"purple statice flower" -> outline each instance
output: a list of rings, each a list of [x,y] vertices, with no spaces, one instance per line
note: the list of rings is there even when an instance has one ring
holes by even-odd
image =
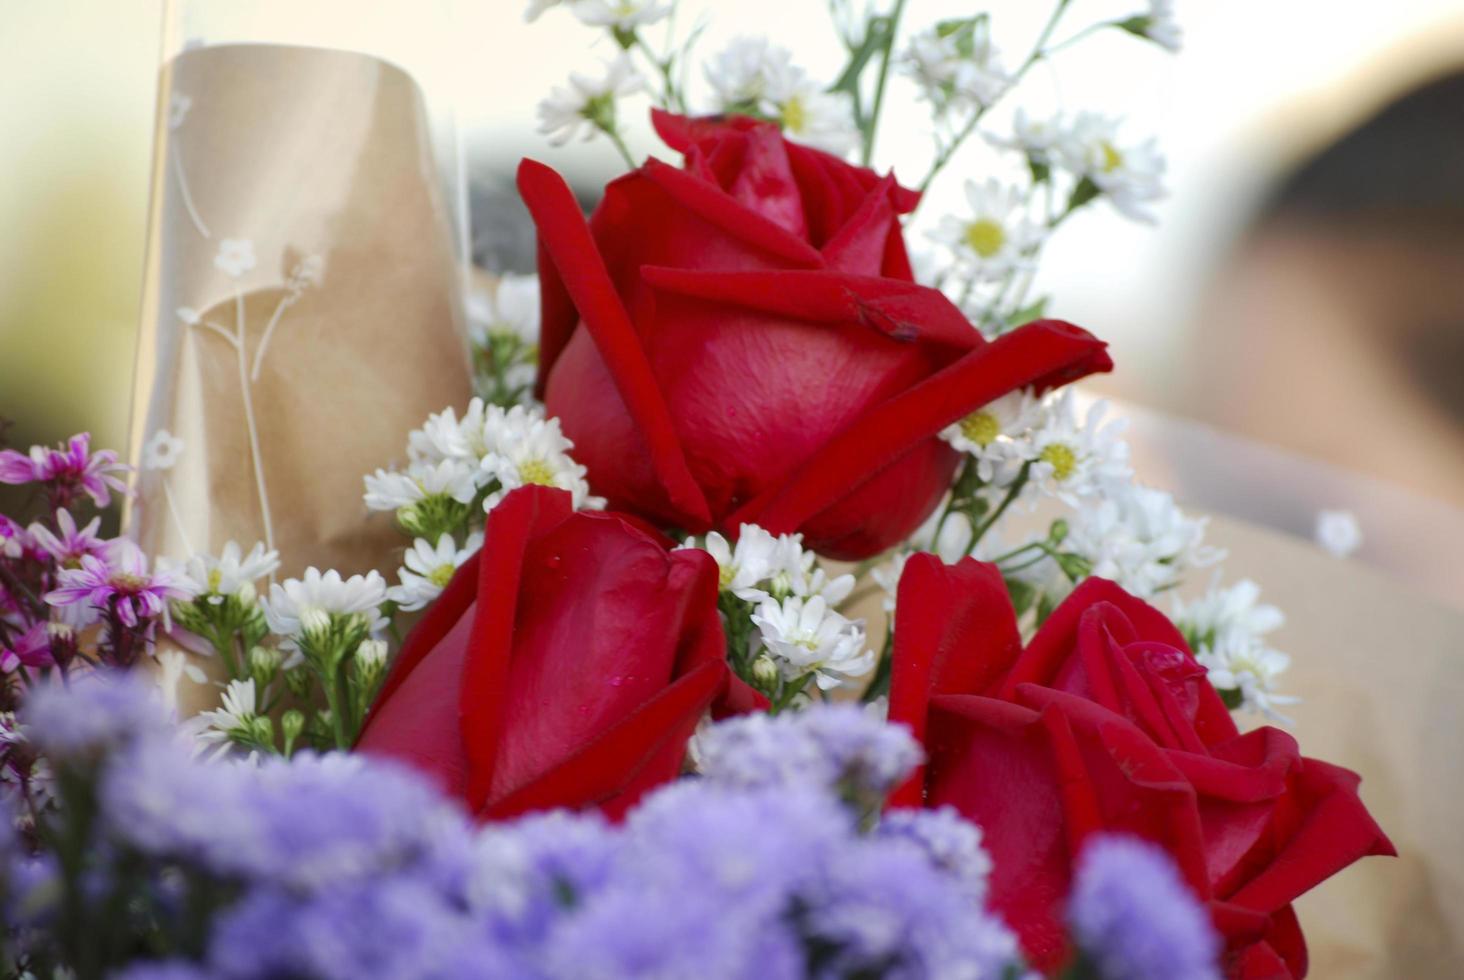
[[[1081,956],[1101,980],[1217,980],[1221,975],[1217,966],[1221,945],[1205,908],[1185,884],[1175,864],[1161,848],[1133,837],[1101,836],[1090,840],[1079,860],[1067,914],[1074,942]]]
[[[57,607],[83,606],[102,613],[113,613],[124,628],[134,629],[166,615],[168,600],[187,597],[172,571],[161,569],[149,571],[147,557],[132,541],[121,538],[109,541],[104,558],[91,555],[81,556],[79,568],[65,568],[59,571],[59,586],[45,595],[46,601]]]
[[[700,770],[708,779],[719,784],[749,788],[814,784],[841,793],[864,804],[878,804],[922,759],[922,750],[906,727],[889,724],[853,704],[817,705],[804,711],[777,715],[751,714],[723,721],[698,735],[695,750]]]
[[[714,889],[645,889],[627,882],[610,888],[579,913],[567,919],[546,944],[539,963],[544,976],[558,980],[623,980],[634,977],[655,980],[797,980],[804,976],[804,955],[797,937],[782,919],[764,917],[754,910],[731,903]]]
[[[89,760],[107,751],[140,740],[171,737],[172,731],[156,688],[141,676],[117,671],[98,671],[77,676],[65,685],[53,679],[35,686],[29,690],[19,716],[26,739],[52,760]]]
[[[31,538],[54,562],[63,568],[79,568],[82,558],[88,555],[98,558],[106,558],[108,543],[96,535],[102,519],[96,517],[79,529],[72,514],[63,508],[56,512],[57,531],[53,532],[38,522],[34,522],[27,528]]]
[[[517,945],[537,944],[569,909],[583,905],[604,887],[611,875],[621,836],[597,814],[578,814],[556,811],[526,816],[513,822],[486,827],[476,839],[465,891],[470,904],[486,921],[494,936]]]
[[[825,791],[814,786],[751,790],[733,789],[705,781],[686,781],[658,791],[629,816],[616,878],[635,881],[640,889],[685,894],[710,891],[722,902],[769,916],[781,915],[793,893],[820,863],[833,859],[829,850],[854,834],[852,815]]]
[[[352,755],[330,754],[321,756],[299,755],[288,762],[279,758],[264,761],[253,774],[242,802],[244,830],[229,841],[228,854],[219,856],[219,868],[253,881],[304,891],[356,879],[366,880],[395,869],[414,865],[447,881],[454,877],[445,865],[462,862],[469,852],[471,831],[462,812],[419,775],[404,768]]]
[[[119,971],[109,974],[109,980],[208,980],[213,975],[199,964],[179,959],[160,960],[136,962]]]
[[[126,483],[116,474],[128,471],[128,467],[119,463],[115,452],[110,450],[90,451],[90,433],[82,433],[71,437],[63,448],[32,446],[27,454],[12,449],[0,451],[0,482],[19,485],[37,483],[51,484],[53,503],[61,507],[68,506],[83,492],[100,508],[110,504],[112,492],[126,493]]]
[[[981,905],[985,900],[992,861],[981,845],[981,830],[948,805],[935,809],[907,809],[893,810],[884,814],[875,832],[878,839],[913,845],[939,870],[944,872],[960,885],[974,904]]]
[[[224,980],[265,980],[276,977],[310,977],[322,980],[469,980],[526,976],[514,963],[510,953],[490,941],[462,907],[448,900],[438,888],[408,873],[338,883],[305,895],[285,889],[261,888],[253,890],[217,920],[208,951],[209,975]]]
[[[54,662],[52,657],[49,626],[44,622],[36,622],[14,637],[10,643],[0,643],[0,674],[10,674],[21,666],[33,669],[51,666]]]
[[[106,818],[107,833],[137,851],[155,859],[184,862],[231,877],[239,862],[239,842],[250,834],[248,796],[252,789],[254,771],[244,762],[222,762],[211,765],[194,759],[188,747],[176,739],[145,739],[120,752],[103,773],[98,790],[99,804]]]
[[[923,855],[903,843],[873,838],[846,841],[833,859],[823,862],[816,883],[799,894],[797,924],[812,948],[823,952],[809,964],[812,977],[878,976],[895,980],[950,976],[984,980],[1001,980],[1020,961],[1015,935],[973,901],[959,882],[935,868]]]

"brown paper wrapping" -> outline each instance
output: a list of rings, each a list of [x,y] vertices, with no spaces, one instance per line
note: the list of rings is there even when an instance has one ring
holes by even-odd
[[[382,61],[354,53],[268,45],[228,45],[183,52],[165,71],[154,182],[152,232],[136,389],[133,458],[159,428],[183,440],[181,456],[169,470],[143,470],[128,528],[147,552],[176,559],[235,540],[245,547],[271,538],[288,576],[314,564],[348,573],[394,566],[401,539],[386,520],[369,521],[361,499],[363,474],[401,458],[407,433],[433,411],[469,398],[469,368],[461,309],[460,276],[419,93],[409,76]],[[249,241],[255,261],[231,266],[240,239]]]

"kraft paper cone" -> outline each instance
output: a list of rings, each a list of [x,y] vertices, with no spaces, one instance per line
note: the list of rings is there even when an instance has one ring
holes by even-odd
[[[176,558],[235,539],[245,546],[272,538],[287,576],[314,564],[348,573],[393,566],[402,540],[387,521],[369,521],[361,500],[362,475],[401,457],[407,433],[430,413],[469,398],[469,368],[460,302],[460,275],[429,143],[422,100],[411,78],[384,62],[354,53],[266,45],[233,45],[184,52],[170,66],[167,136],[158,156],[143,341],[138,367],[134,457],[159,428],[183,440],[173,468],[143,470],[129,528],[148,553]]]
[[[457,263],[420,93],[409,76],[385,62],[355,53],[269,45],[229,45],[185,51],[164,69],[143,322],[135,389],[133,460],[143,463],[127,528],[147,553],[179,561],[195,551],[218,552],[226,541],[265,542],[280,551],[282,576],[297,576],[309,565],[352,573],[396,568],[403,541],[389,520],[370,520],[362,501],[362,475],[402,458],[407,434],[431,412],[467,402],[471,387]],[[146,447],[160,429],[181,440],[181,450],[168,468],[147,468]],[[212,701],[213,693],[185,684],[185,709]]]

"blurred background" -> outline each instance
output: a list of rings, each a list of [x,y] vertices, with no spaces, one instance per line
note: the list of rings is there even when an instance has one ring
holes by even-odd
[[[1036,112],[1088,109],[1125,116],[1127,137],[1156,136],[1169,164],[1156,226],[1132,224],[1106,205],[1088,209],[1054,238],[1043,258],[1037,289],[1054,295],[1052,311],[1111,341],[1119,369],[1090,388],[1187,426],[1189,497],[1213,507],[1216,481],[1237,478],[1235,459],[1265,462],[1265,448],[1205,469],[1204,448],[1256,443],[1312,462],[1275,477],[1277,499],[1296,492],[1297,472],[1318,483],[1360,472],[1376,510],[1413,510],[1420,526],[1458,533],[1464,486],[1464,83],[1464,10],[1458,0],[1176,0],[1185,43],[1178,57],[1115,31],[1104,31],[1034,69],[1012,101]],[[17,420],[12,442],[49,441],[89,428],[100,446],[125,446],[139,309],[159,63],[179,39],[165,38],[163,4],[154,0],[0,0],[0,145],[7,150],[0,210],[0,414]],[[317,38],[334,23],[355,44],[377,33],[435,67],[426,93],[436,115],[450,114],[469,193],[471,252],[491,272],[523,267],[533,241],[509,189],[513,166],[525,154],[552,162],[589,195],[623,166],[606,140],[553,149],[536,131],[535,105],[572,70],[594,71],[611,46],[559,10],[526,25],[521,0],[432,2],[419,30],[402,31],[404,4],[346,4],[302,0],[287,7],[292,23]],[[768,33],[816,77],[833,77],[843,57],[822,0],[682,0],[683,18],[714,14],[697,50],[708,56],[738,34]],[[875,157],[881,168],[929,158],[928,113],[907,85],[894,88]],[[993,34],[1009,65],[1019,60],[1046,17],[1047,4],[993,0]],[[984,176],[990,153],[976,141],[934,187],[929,216],[959,206],[962,178]],[[1071,25],[1139,12],[1139,1],[1072,0]],[[940,0],[910,0],[905,23],[915,29],[972,6]],[[1317,506],[1355,503],[1313,487],[1272,524],[1305,522]],[[636,155],[663,151],[638,117],[628,135]]]

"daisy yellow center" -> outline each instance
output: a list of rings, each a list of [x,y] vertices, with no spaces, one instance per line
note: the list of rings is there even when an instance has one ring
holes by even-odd
[[[799,646],[812,652],[818,651],[819,644],[816,639],[812,637],[802,637],[794,641],[795,645]]]
[[[800,95],[793,95],[781,108],[781,118],[784,128],[795,133],[799,133],[803,131],[807,123],[807,110]]]
[[[736,575],[737,569],[733,567],[729,566],[720,569],[719,574],[719,587],[724,590],[730,586]]]
[[[1006,242],[1006,232],[999,222],[986,218],[982,218],[971,222],[966,225],[964,236],[965,243],[981,258],[990,258],[996,255]]]
[[[208,591],[213,592],[217,592],[221,586],[222,580],[222,573],[220,569],[214,568],[208,572],[207,579]]]
[[[453,576],[456,568],[450,564],[443,564],[434,568],[427,577],[430,582],[435,586],[439,588],[445,588]]]
[[[518,469],[520,477],[524,484],[554,486],[554,471],[543,459],[532,459],[521,464]]]
[[[971,442],[983,448],[989,446],[1000,435],[1001,427],[997,418],[990,411],[980,410],[964,418],[960,423],[960,429],[963,436]]]
[[[1060,481],[1068,479],[1073,473],[1077,464],[1077,455],[1070,446],[1059,443],[1054,443],[1045,447],[1041,452],[1039,457],[1042,461],[1051,465],[1054,477]]]
[[[147,585],[147,578],[125,573],[114,573],[110,578],[110,584],[119,591],[138,591]]]
[[[1112,173],[1124,164],[1123,154],[1110,142],[1104,141],[1100,148],[1103,160],[1101,169],[1106,173]]]

